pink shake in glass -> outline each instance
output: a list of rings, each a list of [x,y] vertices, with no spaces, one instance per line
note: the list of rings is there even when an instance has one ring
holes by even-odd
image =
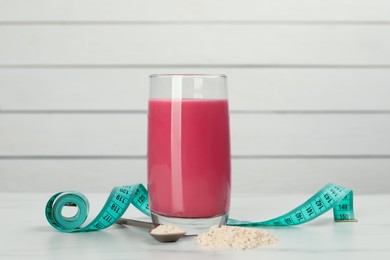
[[[230,157],[230,144],[229,121],[228,102],[226,98],[215,99],[203,98],[156,98],[150,97],[148,107],[148,186],[152,216],[153,221],[162,223],[167,220],[178,219],[211,219],[225,216],[223,220],[226,221],[230,205],[231,172]]]

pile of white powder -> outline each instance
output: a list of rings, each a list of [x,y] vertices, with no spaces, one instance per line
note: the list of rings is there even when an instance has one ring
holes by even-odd
[[[160,225],[155,228],[151,230],[151,234],[172,234],[181,233],[185,232],[185,231],[178,227],[174,225],[169,225],[170,224],[166,225]]]
[[[271,234],[263,230],[246,228],[231,226],[213,226],[205,233],[197,235],[197,243],[201,246],[214,249],[241,249],[241,250],[253,248],[272,244],[277,241],[275,237]]]

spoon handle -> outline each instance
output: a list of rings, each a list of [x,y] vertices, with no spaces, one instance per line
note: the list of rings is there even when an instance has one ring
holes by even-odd
[[[126,225],[138,227],[146,229],[151,230],[158,226],[159,225],[148,222],[141,221],[129,219],[123,218],[121,218],[116,221],[116,224]]]

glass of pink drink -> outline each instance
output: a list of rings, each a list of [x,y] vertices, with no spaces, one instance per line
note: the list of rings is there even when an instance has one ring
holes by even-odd
[[[226,79],[225,75],[173,75],[150,75],[150,94],[148,108],[148,184],[152,222],[162,224],[173,224],[187,230],[187,234],[196,234],[207,230],[211,225],[225,225],[228,217],[230,202],[231,176],[229,118]]]

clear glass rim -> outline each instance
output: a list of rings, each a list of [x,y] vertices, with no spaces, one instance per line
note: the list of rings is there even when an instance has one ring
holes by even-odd
[[[228,77],[224,74],[153,74],[148,77],[153,78],[167,78],[176,77],[191,78],[195,78],[199,77],[206,78],[226,78]]]

